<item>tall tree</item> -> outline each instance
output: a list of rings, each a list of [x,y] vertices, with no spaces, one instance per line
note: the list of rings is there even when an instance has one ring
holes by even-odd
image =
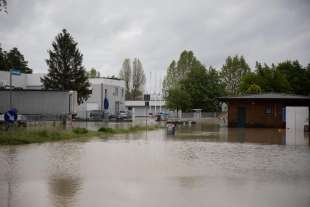
[[[28,66],[28,62],[25,59],[23,55],[19,50],[15,47],[8,52],[4,51],[0,46],[0,70],[7,71],[8,71],[13,68],[19,69],[22,73],[32,73],[32,68],[31,70]]]
[[[122,78],[125,82],[125,96],[126,100],[132,99],[131,98],[130,92],[131,90],[131,77],[132,79],[131,62],[129,58],[125,59],[122,65],[121,72],[120,70],[119,76],[121,80]]]
[[[305,68],[300,64],[298,60],[293,61],[287,60],[289,61],[282,62],[277,65],[277,70],[278,70],[285,76],[289,83],[293,93],[303,95],[309,95],[310,87],[310,82],[308,78],[307,77],[307,73],[306,68]]]
[[[12,48],[7,54],[7,60],[9,69],[10,68],[15,68],[19,69],[22,73],[32,73],[32,68],[31,70],[28,66],[28,62],[24,59],[24,57],[16,47]]]
[[[247,93],[249,87],[254,84],[260,87],[262,92],[272,92],[289,93],[291,92],[291,88],[289,83],[286,77],[273,65],[270,68],[266,63],[262,64],[258,62],[257,62],[255,68],[256,66],[256,71],[252,72],[246,74],[242,77],[239,89],[241,93]]]
[[[145,81],[146,80],[143,68],[141,61],[137,58],[135,58],[133,62],[132,80],[132,84],[131,97],[133,100],[137,100],[142,97],[140,96],[143,94]]]
[[[180,111],[178,110],[186,111],[190,109],[191,109],[191,98],[189,94],[185,91],[179,87],[173,87],[175,88],[170,88],[167,93],[166,100],[166,105],[168,109],[175,110]]]
[[[0,71],[8,71],[9,69],[8,70],[7,59],[7,55],[6,51],[2,50],[1,45],[0,43]]]
[[[68,90],[72,90],[77,91],[78,95],[78,102],[79,104],[83,102],[88,99],[90,92],[89,88],[90,86],[87,75],[86,71],[82,63],[83,59],[83,56],[77,47],[78,43],[74,41],[73,37],[64,29],[58,34],[52,44],[52,49],[48,50],[49,55],[49,59],[45,60],[49,68],[48,70],[48,74],[41,79],[43,83],[45,89]]]
[[[0,12],[4,11],[5,12],[7,13],[7,0],[0,0]]]
[[[100,72],[95,69],[96,68],[91,68],[90,71],[87,72],[88,78],[99,78],[100,76]]]
[[[183,51],[180,56],[179,60],[177,62],[173,61],[169,66],[167,70],[167,74],[163,83],[165,86],[164,88],[166,92],[165,98],[168,106],[173,109],[177,109],[188,110],[192,108],[197,108],[202,109],[205,111],[215,111],[219,110],[219,104],[217,98],[224,95],[225,89],[224,85],[222,82],[218,73],[215,69],[211,67],[207,70],[203,64],[195,57],[192,51]],[[177,95],[181,96],[183,98],[176,98]]]
[[[184,50],[180,55],[179,59],[177,62],[174,60],[172,61],[167,70],[167,73],[164,79],[163,83],[163,87],[165,91],[167,91],[171,88],[175,88],[177,84],[186,77],[186,76],[192,69],[194,67],[202,65],[196,57],[195,57],[193,52],[191,51]]]
[[[239,93],[239,87],[242,76],[249,72],[250,72],[250,68],[248,64],[246,62],[243,56],[239,56],[237,55],[233,57],[229,56],[226,60],[225,63],[222,68],[221,72],[221,76],[226,86],[226,89],[229,94],[234,95],[238,95]]]
[[[220,77],[218,73],[214,68],[210,67],[207,71],[203,65],[198,66],[193,67],[191,71],[188,73],[187,77],[180,82],[181,88],[185,91],[190,95],[191,104],[191,108],[201,109],[204,111],[218,111],[220,108],[220,106],[217,98],[225,94],[225,89],[224,85],[221,81]]]
[[[176,84],[179,80],[178,81],[177,69],[177,65],[175,61],[176,60],[173,60],[167,69],[167,73],[165,79],[163,81],[163,88],[166,92],[167,91],[171,88],[173,88],[177,85]]]

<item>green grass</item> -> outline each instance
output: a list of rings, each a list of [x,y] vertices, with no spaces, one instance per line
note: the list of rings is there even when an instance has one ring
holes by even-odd
[[[38,128],[40,129],[32,128],[15,128],[8,131],[0,131],[0,145],[14,145],[35,143],[39,143],[71,140],[82,141],[87,140],[93,138],[104,138],[109,135],[127,133],[132,133],[146,130],[146,128],[141,126],[136,126],[128,128],[101,128],[97,131],[90,131],[84,128],[75,128],[71,130],[66,130],[59,128]],[[158,129],[160,126],[149,126],[147,129],[150,130]]]
[[[143,131],[147,129],[148,130],[154,130],[160,128],[160,126],[156,126],[158,125],[154,126],[147,126],[149,127],[143,126],[135,126],[127,128],[109,128],[103,127],[98,129],[98,132],[102,132],[110,134],[115,134],[128,133],[132,133],[140,131]]]

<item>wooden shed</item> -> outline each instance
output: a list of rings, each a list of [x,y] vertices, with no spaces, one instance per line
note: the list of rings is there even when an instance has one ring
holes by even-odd
[[[310,96],[304,96],[288,94],[270,93],[263,93],[261,94],[257,94],[241,96],[234,96],[220,97],[219,100],[227,103],[228,107],[228,127],[252,127],[257,128],[261,127],[274,128],[286,128],[286,106],[306,107],[310,107]]]

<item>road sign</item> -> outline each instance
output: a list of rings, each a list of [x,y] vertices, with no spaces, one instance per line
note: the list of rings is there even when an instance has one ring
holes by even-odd
[[[11,123],[12,124],[16,122],[17,118],[17,110],[13,108],[14,109],[11,109],[4,114],[4,118],[7,123]]]
[[[106,96],[104,99],[104,110],[108,110],[109,106],[109,102]]]
[[[144,101],[148,102],[149,100],[150,102],[150,94],[144,94]]]
[[[21,74],[20,70],[14,68],[10,70],[10,74],[12,75],[16,75],[17,76],[21,75]]]

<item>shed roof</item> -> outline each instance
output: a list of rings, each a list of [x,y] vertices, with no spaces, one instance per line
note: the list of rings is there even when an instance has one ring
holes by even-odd
[[[231,96],[221,97],[218,99],[222,101],[237,100],[309,100],[310,102],[310,96],[305,96],[292,94],[276,93],[263,93],[259,94],[255,94],[240,96]]]

